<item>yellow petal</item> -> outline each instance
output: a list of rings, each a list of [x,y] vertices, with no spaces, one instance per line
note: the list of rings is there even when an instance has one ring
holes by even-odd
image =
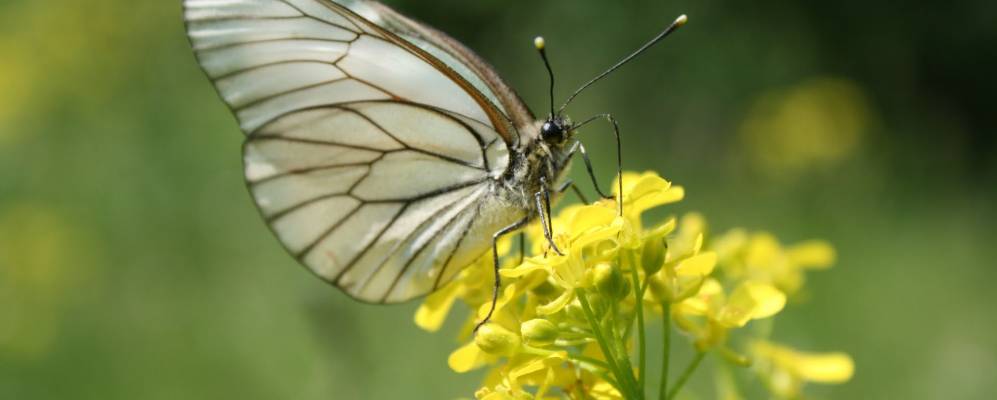
[[[491,311],[493,315],[498,316],[501,312],[505,305],[512,301],[517,294],[517,287],[513,283],[504,288],[502,293],[496,301],[494,310],[491,310],[492,305],[491,302],[487,302],[479,306],[477,315],[478,315],[479,320],[484,318]]]
[[[625,199],[629,200],[627,212],[633,212],[640,213],[646,210],[662,205],[673,203],[680,201],[684,198],[684,189],[681,187],[672,187],[670,183],[660,177],[655,176],[651,177],[643,177],[634,187],[631,192],[627,193]]]
[[[742,327],[750,320],[769,317],[781,311],[786,301],[785,295],[780,291],[771,285],[752,282],[744,282],[731,294],[729,302],[720,310],[717,316],[717,321],[728,327]]]
[[[705,276],[710,274],[713,270],[717,261],[717,255],[713,252],[705,252],[681,261],[675,266],[674,271],[676,276]]]
[[[431,332],[436,332],[441,326],[452,307],[456,298],[456,293],[461,285],[455,280],[440,290],[426,297],[426,300],[421,304],[414,317],[416,325],[425,330]]]
[[[569,228],[574,236],[582,234],[589,229],[605,227],[611,225],[613,221],[617,216],[616,211],[605,207],[597,206],[587,206],[578,210],[573,217]]]
[[[788,250],[788,257],[801,267],[811,269],[824,269],[828,268],[834,263],[836,256],[834,248],[828,243],[824,241],[815,240],[805,242],[795,245]]]
[[[701,236],[706,229],[706,223],[704,218],[698,213],[687,213],[679,220],[677,234],[668,240],[669,247],[666,260],[672,261],[695,254],[702,245],[702,240]]]
[[[786,295],[771,285],[759,284],[749,282],[742,285],[754,300],[756,304],[752,312],[752,319],[766,318],[774,315],[782,310],[786,303]]]
[[[620,392],[607,381],[599,380],[592,387],[588,394],[598,400],[616,400],[624,398]]]
[[[655,227],[646,231],[643,237],[645,238],[652,237],[663,237],[673,232],[677,226],[677,222],[676,218],[672,217],[661,223],[655,226]]]
[[[555,260],[555,257],[560,257],[555,255],[546,258],[538,257],[534,257],[526,259],[523,264],[514,268],[505,268],[500,270],[501,277],[518,278],[539,270],[544,270],[550,273],[551,263],[562,260]]]
[[[641,173],[626,171],[622,173],[623,185],[623,193],[630,193],[636,185],[641,181],[643,177],[650,175],[656,175],[656,173],[652,171],[648,171]],[[613,193],[618,195],[619,185],[619,176],[613,180],[612,187]]]
[[[820,354],[808,353],[800,353],[794,369],[795,373],[804,379],[814,382],[825,383],[842,383],[851,379],[854,371],[854,363],[849,355],[842,353],[824,353]]]
[[[748,234],[744,229],[736,228],[728,231],[719,237],[715,237],[711,240],[711,244],[710,248],[716,252],[721,260],[727,260],[733,257],[743,249],[748,242]]]
[[[516,400],[516,398],[509,394],[504,392],[492,392],[480,397],[480,400]]]
[[[684,314],[695,315],[707,315],[711,311],[724,303],[724,296],[723,289],[719,282],[709,277],[700,287],[698,293],[694,296],[684,300],[679,305],[679,312]]]
[[[574,299],[574,290],[564,290],[559,297],[549,303],[536,307],[537,314],[542,316],[553,314],[561,310]]]
[[[473,341],[472,341],[452,352],[448,358],[448,364],[451,369],[458,373],[464,373],[480,367],[487,363],[488,358]]]
[[[770,234],[762,232],[752,235],[749,241],[745,258],[746,264],[757,267],[769,268],[779,260],[782,256],[782,248],[777,239]]]
[[[533,359],[510,370],[509,375],[510,379],[517,380],[522,377],[535,372],[548,368],[551,363],[556,363],[564,360],[566,357],[565,353],[561,352],[555,352],[549,356]]]
[[[783,370],[797,379],[821,383],[841,383],[849,380],[854,372],[854,363],[850,356],[844,353],[837,352],[829,353],[816,353],[802,352],[789,347],[766,341],[755,341],[751,347],[757,356],[770,361],[778,368]]]

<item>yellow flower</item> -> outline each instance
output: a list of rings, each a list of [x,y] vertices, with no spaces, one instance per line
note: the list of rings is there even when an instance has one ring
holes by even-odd
[[[770,391],[779,398],[788,399],[800,398],[803,385],[808,382],[831,384],[843,383],[850,380],[854,372],[854,363],[850,356],[844,353],[810,353],[798,351],[788,347],[765,341],[756,341],[750,346],[755,359],[754,367],[762,377]]]
[[[634,221],[635,226],[640,227],[640,216],[643,212],[652,208],[681,201],[684,197],[684,189],[679,186],[675,186],[655,173],[650,171],[639,174],[631,172],[623,173],[623,209],[626,216]],[[618,194],[618,182],[614,182],[613,187],[614,194]],[[616,206],[615,201],[609,200],[612,205]]]
[[[835,252],[832,246],[824,241],[812,240],[784,248],[773,235],[763,232],[749,234],[743,230],[735,229],[715,240],[712,247],[719,255],[719,263],[726,276],[735,280],[749,280],[773,284],[788,295],[795,295],[804,284],[806,270],[820,270],[830,268],[835,259]]]
[[[555,220],[555,240],[563,254],[559,255],[549,250],[544,254],[528,258],[520,266],[501,271],[503,277],[514,278],[521,278],[542,270],[553,285],[561,290],[557,298],[537,308],[538,315],[548,315],[558,312],[574,299],[575,289],[590,287],[593,283],[588,272],[588,265],[614,258],[620,246],[619,237],[626,224],[624,220],[617,215],[615,209],[598,204],[586,206],[575,206],[565,209]],[[539,241],[542,245],[546,245],[546,239],[533,237],[535,243]]]
[[[515,332],[521,331],[519,321],[533,317],[533,311],[525,307],[521,313],[515,301],[523,292],[522,287],[513,282],[503,288],[503,292],[496,303],[492,317],[488,324],[482,326],[471,341],[453,352],[448,359],[449,366],[456,372],[461,373],[470,371],[498,361],[501,356],[507,356],[517,354],[522,341]],[[482,310],[469,321],[469,325],[482,318],[490,307],[490,303],[482,305]]]
[[[717,279],[709,278],[702,285],[696,295],[683,301],[673,308],[673,315],[679,327],[692,334],[699,349],[704,350],[721,345],[725,342],[729,330],[742,327],[752,320],[771,317],[783,309],[786,300],[785,295],[773,286],[755,282],[742,282],[728,297],[724,292],[723,288]]]
[[[458,373],[487,367],[486,378],[474,397],[489,400],[549,399],[566,397],[611,400],[641,397],[645,357],[633,362],[631,354],[643,354],[645,339],[644,324],[649,314],[670,310],[664,317],[692,336],[692,343],[700,352],[713,349],[736,364],[748,365],[747,358],[726,347],[729,332],[755,320],[773,316],[785,306],[786,297],[778,287],[791,287],[792,273],[829,265],[834,251],[821,242],[810,242],[784,249],[772,237],[761,234],[750,237],[736,230],[707,246],[706,221],[700,214],[690,214],[644,228],[643,213],[650,208],[682,200],[683,190],[652,173],[624,175],[622,216],[615,201],[601,200],[593,204],[567,206],[553,218],[552,239],[561,252],[554,252],[537,223],[527,229],[533,254],[517,265],[509,265],[517,257],[504,257],[500,272],[503,284],[490,321],[473,334],[471,329],[491,308],[493,266],[490,253],[462,271],[453,282],[427,298],[415,315],[416,324],[428,331],[438,330],[456,302],[464,303],[472,309],[459,337],[464,344],[450,354],[447,364]],[[782,373],[799,380],[814,379],[813,368]],[[723,282],[733,287],[725,289],[713,275],[718,264],[723,266]],[[499,255],[508,254],[511,239],[500,243]],[[728,398],[738,394],[732,385]],[[771,356],[767,365],[778,365]]]
[[[699,214],[688,214],[682,218],[677,235],[667,240],[668,248],[664,259],[664,263],[650,279],[650,285],[653,294],[663,301],[675,303],[696,294],[706,278],[712,273],[717,261],[717,255],[712,251],[701,252],[705,228],[705,222]],[[657,244],[646,244],[645,249],[650,245]]]

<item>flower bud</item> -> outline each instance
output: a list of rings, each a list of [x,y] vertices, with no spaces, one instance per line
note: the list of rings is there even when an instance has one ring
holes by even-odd
[[[598,263],[592,270],[592,279],[593,283],[599,291],[613,300],[618,300],[624,298],[629,292],[629,283],[624,279],[620,270],[607,263]]]
[[[520,339],[518,335],[494,323],[482,325],[479,329],[475,337],[475,342],[478,347],[486,353],[496,355],[509,355],[516,351],[520,345]]]
[[[532,319],[521,324],[521,334],[523,338],[528,344],[541,347],[552,344],[557,338],[559,333],[557,327],[551,322],[545,319]]]
[[[665,257],[667,250],[667,242],[663,236],[653,235],[645,240],[641,254],[641,265],[648,276],[653,275],[661,269],[665,261]]]

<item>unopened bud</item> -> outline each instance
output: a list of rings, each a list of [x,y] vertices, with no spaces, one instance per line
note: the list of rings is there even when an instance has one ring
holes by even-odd
[[[521,333],[524,340],[530,345],[543,347],[552,344],[557,338],[559,333],[557,327],[551,322],[545,319],[532,319],[521,324]]]
[[[518,349],[520,345],[520,339],[518,335],[494,323],[489,323],[481,327],[478,331],[475,337],[475,342],[478,347],[486,353],[496,355],[509,355]]]
[[[620,270],[607,263],[599,263],[592,269],[592,278],[594,285],[598,288],[600,292],[614,300],[618,300],[624,298],[629,292],[629,287],[628,282],[624,279]]]
[[[646,239],[643,245],[641,256],[641,266],[649,276],[654,274],[661,269],[665,261],[665,257],[667,250],[667,242],[663,235],[662,236],[654,235]]]

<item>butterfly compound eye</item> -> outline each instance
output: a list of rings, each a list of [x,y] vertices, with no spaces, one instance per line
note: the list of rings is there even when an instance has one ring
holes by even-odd
[[[553,120],[545,121],[541,128],[541,134],[542,138],[546,141],[558,141],[563,139],[564,131],[564,127],[558,122]]]

